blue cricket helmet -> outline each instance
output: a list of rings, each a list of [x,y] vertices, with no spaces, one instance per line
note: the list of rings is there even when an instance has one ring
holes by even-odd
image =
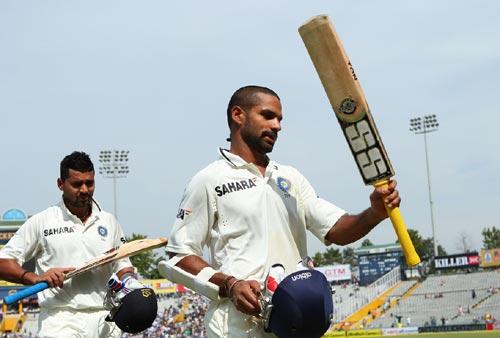
[[[312,269],[297,271],[287,276],[278,286],[272,297],[272,308],[269,319],[267,324],[266,331],[272,332],[280,338],[317,338],[322,336],[329,329],[333,315],[333,303],[330,286],[324,275],[320,272]]]
[[[157,315],[157,310],[158,308],[156,295],[153,289],[147,288],[143,288],[133,290],[122,298],[118,307],[112,310],[110,314],[106,317],[106,321],[114,322],[123,331],[129,333],[138,333],[151,327]]]

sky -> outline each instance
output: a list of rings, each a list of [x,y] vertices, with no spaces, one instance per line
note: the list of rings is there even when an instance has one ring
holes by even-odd
[[[498,96],[500,89],[500,3],[493,1],[428,0],[414,1],[177,1],[0,1],[0,176],[0,213],[16,207],[31,215],[59,202],[60,193],[56,185],[60,160],[75,149],[90,153],[97,170],[100,150],[130,150],[129,175],[117,181],[117,216],[127,235],[135,232],[154,237],[169,235],[185,185],[195,173],[217,158],[217,147],[228,147],[228,133],[225,110],[230,97],[237,88],[252,83],[272,88],[281,96],[284,117],[281,132],[271,158],[283,164],[292,165],[308,178],[318,195],[355,214],[368,207],[371,188],[364,185],[316,73],[296,29],[314,15],[329,14],[353,63],[395,171],[402,200],[401,209],[408,227],[419,231],[426,238],[432,234],[423,136],[409,132],[409,119],[436,113],[440,129],[427,135],[437,242],[450,253],[461,253],[460,237],[466,237],[471,248],[478,249],[482,246],[481,229],[500,225],[500,156]],[[96,198],[107,211],[113,211],[113,181],[96,174]],[[396,238],[389,221],[384,221],[367,236],[375,244],[393,243]],[[308,239],[310,255],[326,248],[312,236]]]

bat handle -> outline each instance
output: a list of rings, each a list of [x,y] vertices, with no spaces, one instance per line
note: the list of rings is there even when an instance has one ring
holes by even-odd
[[[30,296],[35,294],[48,288],[49,286],[47,282],[40,282],[15,293],[8,296],[3,299],[4,304],[10,305],[22,299]]]
[[[415,249],[406,227],[405,222],[398,207],[392,208],[384,203],[387,212],[392,223],[405,256],[407,265],[410,266],[414,266],[420,263],[421,261]],[[387,187],[389,183],[388,179],[374,184],[375,187]]]

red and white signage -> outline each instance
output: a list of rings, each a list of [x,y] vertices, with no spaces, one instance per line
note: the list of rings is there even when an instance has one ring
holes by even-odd
[[[325,275],[327,280],[330,282],[335,281],[346,280],[350,280],[352,275],[351,274],[351,269],[350,265],[346,264],[342,265],[335,265],[323,266],[315,268],[317,270],[321,272]]]
[[[467,253],[447,256],[442,256],[436,257],[434,262],[436,269],[459,268],[463,268],[470,267],[479,266],[479,255],[476,251],[471,253]]]

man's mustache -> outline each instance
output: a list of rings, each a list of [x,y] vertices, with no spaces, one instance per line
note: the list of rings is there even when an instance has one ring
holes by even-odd
[[[269,131],[265,131],[262,133],[262,137],[268,136],[269,137],[273,139],[274,140],[276,140],[278,136],[278,133],[277,132]]]

